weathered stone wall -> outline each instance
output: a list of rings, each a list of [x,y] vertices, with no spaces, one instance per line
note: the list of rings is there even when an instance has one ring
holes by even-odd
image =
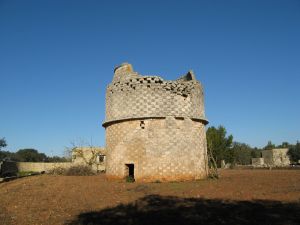
[[[53,169],[58,168],[69,168],[74,164],[70,162],[59,162],[55,163],[41,162],[16,162],[16,164],[19,172],[20,171],[26,171],[39,172],[43,172],[43,171],[47,172]]]
[[[281,149],[263,150],[262,152],[262,156],[264,159],[264,164],[267,166],[289,166],[290,164],[290,160],[287,154],[288,150],[288,148],[281,148]]]
[[[116,68],[113,81],[107,88],[106,95],[106,118],[103,125],[106,129],[106,149],[107,153],[106,172],[108,177],[113,178],[122,178],[129,174],[125,164],[134,164],[134,176],[137,181],[176,180],[186,180],[203,178],[207,176],[207,155],[205,127],[206,122],[204,110],[203,92],[201,84],[196,80],[192,71],[174,81],[164,81],[160,76],[143,76],[133,71],[131,64],[124,64]]]
[[[264,159],[264,163],[266,166],[273,165],[273,151],[271,150],[263,150],[262,153],[262,158]]]
[[[86,147],[76,147],[72,149],[72,163],[75,165],[91,166],[94,171],[105,171],[105,169],[106,153],[105,148],[99,147],[90,146]]]
[[[289,166],[290,164],[290,160],[288,154],[287,156],[288,148],[282,148],[280,149],[272,149],[274,150],[273,152],[274,164],[278,166]]]
[[[206,177],[207,173],[206,154],[206,143],[205,128],[203,124],[199,122],[193,121],[188,118],[183,119],[176,119],[173,117],[168,117],[165,119],[157,119],[135,120],[122,122],[111,125],[106,128],[107,163],[106,172],[108,177],[115,178],[122,178],[126,176],[126,168],[125,164],[134,164],[135,175],[135,179],[139,181],[151,181],[162,180],[160,181],[198,179]]]

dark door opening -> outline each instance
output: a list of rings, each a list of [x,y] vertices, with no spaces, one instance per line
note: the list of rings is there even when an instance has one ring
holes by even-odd
[[[134,179],[134,164],[125,164],[126,166],[126,176],[130,177]]]

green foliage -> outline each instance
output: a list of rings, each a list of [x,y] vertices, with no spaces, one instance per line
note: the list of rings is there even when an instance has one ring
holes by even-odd
[[[253,158],[257,158],[261,157],[261,151],[256,148],[252,148],[248,145],[244,143],[234,142],[232,147],[234,154],[234,163],[236,164],[243,165],[247,165],[251,164],[251,159]]]
[[[208,151],[211,152],[213,157],[216,161],[218,166],[222,165],[221,164],[221,160],[225,160],[227,162],[232,163],[234,160],[234,153],[231,147],[233,141],[233,137],[232,135],[226,136],[226,129],[222,126],[218,126],[220,127],[216,128],[212,126],[208,128],[206,133],[207,139]]]
[[[64,157],[54,156],[50,157],[47,157],[45,161],[48,162],[69,162],[70,160]]]
[[[27,176],[35,173],[37,172],[29,171],[19,171],[18,174],[18,176]]]
[[[41,162],[46,161],[47,157],[44,153],[39,153],[37,150],[33,149],[22,149],[18,151],[17,150],[16,154],[18,161],[27,162]]]
[[[251,154],[251,158],[261,158],[262,156],[262,150],[255,147],[255,148],[252,149]]]
[[[244,143],[234,142],[232,148],[234,153],[235,159],[235,163],[241,165],[249,165],[251,163],[252,153],[252,148],[248,145]]]
[[[287,142],[282,142],[282,144],[277,146],[277,148],[290,148],[292,145]]]
[[[11,152],[7,151],[0,151],[0,161],[1,161],[6,158],[8,158],[14,161],[19,161],[17,156],[16,153]]]
[[[294,162],[298,162],[299,159],[300,161],[300,143],[298,142],[297,141],[296,145],[291,146],[289,149],[287,154],[289,155],[291,161]]]
[[[7,144],[5,138],[1,138],[0,141],[0,151],[1,149],[2,148],[7,146]]]
[[[125,181],[129,183],[131,183],[135,182],[135,179],[131,176],[126,176]]]
[[[0,151],[0,161],[4,159],[5,158],[9,158],[14,161],[27,162],[66,162],[70,161],[68,160],[64,157],[55,156],[49,157],[47,156],[43,153],[41,153],[34,149],[22,149],[18,151],[14,153],[15,152],[4,151]]]
[[[268,144],[262,149],[267,150],[271,150],[275,148],[275,145],[270,141],[268,141]]]
[[[1,162],[4,158],[9,157],[10,153],[11,152],[5,151],[0,151],[0,160]]]

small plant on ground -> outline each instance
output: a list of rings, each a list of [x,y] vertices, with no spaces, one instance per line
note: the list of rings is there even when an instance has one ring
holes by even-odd
[[[125,177],[126,182],[131,183],[135,182],[135,179],[131,176],[126,176],[126,179]]]
[[[19,171],[18,174],[18,176],[27,176],[35,173],[37,172],[29,171]]]

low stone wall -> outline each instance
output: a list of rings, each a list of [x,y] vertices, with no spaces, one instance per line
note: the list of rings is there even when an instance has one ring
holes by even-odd
[[[26,171],[39,172],[43,172],[43,171],[47,172],[52,169],[60,167],[63,168],[69,168],[74,164],[70,162],[49,163],[47,162],[17,162],[16,164],[19,171]]]

